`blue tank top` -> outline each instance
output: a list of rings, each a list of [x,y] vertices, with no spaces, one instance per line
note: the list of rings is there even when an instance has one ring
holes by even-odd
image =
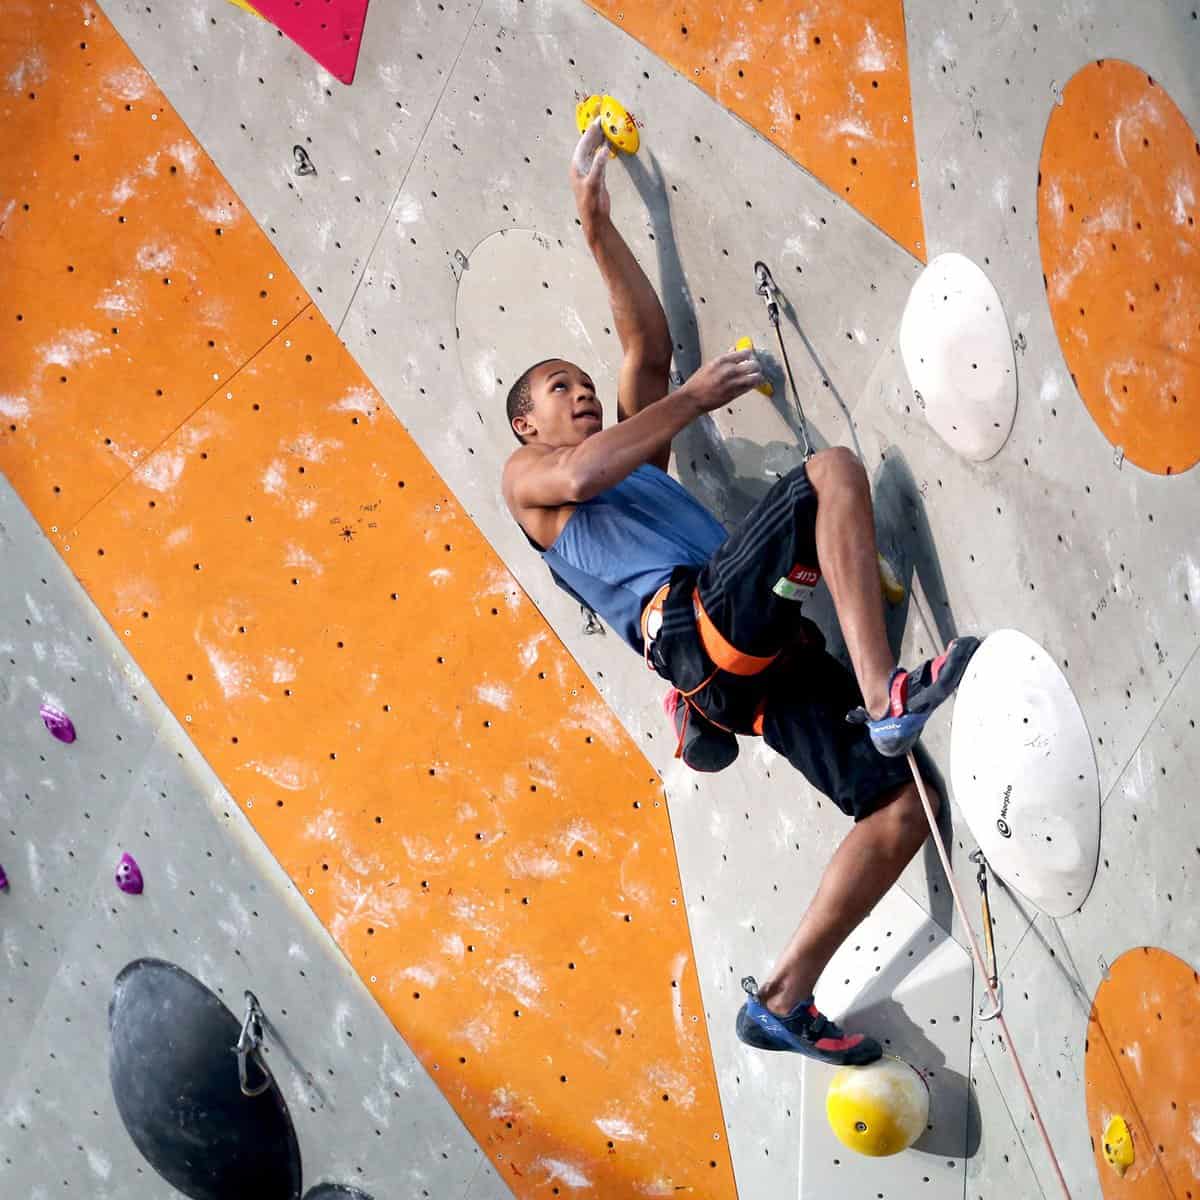
[[[552,546],[541,553],[560,587],[593,609],[640,654],[644,651],[640,622],[644,606],[667,581],[678,565],[702,566],[725,539],[726,531],[710,512],[665,471],[645,463],[613,487],[578,505]]]

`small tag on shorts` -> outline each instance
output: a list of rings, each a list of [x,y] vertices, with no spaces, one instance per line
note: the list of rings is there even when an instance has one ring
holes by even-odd
[[[800,602],[808,598],[822,577],[818,568],[797,564],[785,576],[780,578],[771,590],[782,599]]]

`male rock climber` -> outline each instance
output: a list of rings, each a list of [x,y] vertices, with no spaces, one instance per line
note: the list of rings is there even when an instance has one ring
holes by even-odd
[[[879,1042],[861,1033],[847,1034],[815,1008],[814,986],[833,953],[894,883],[928,835],[924,812],[905,758],[932,711],[953,692],[978,642],[962,637],[914,672],[897,667],[886,637],[870,493],[863,465],[844,447],[823,450],[779,480],[732,534],[667,473],[672,438],[700,415],[720,408],[765,380],[753,351],[726,353],[708,362],[672,393],[668,383],[673,348],[664,311],[648,279],[612,222],[605,176],[607,149],[597,122],[584,132],[569,171],[582,230],[607,287],[623,354],[618,387],[619,423],[606,429],[593,381],[583,368],[556,357],[529,366],[508,393],[508,418],[519,443],[503,472],[503,494],[510,511],[564,588],[585,602],[674,686],[674,714],[684,759],[700,769],[720,769],[736,755],[736,734],[758,734],[856,822],[826,867],[815,897],[768,979],[759,987],[749,977],[735,1029],[740,1040],[763,1050],[793,1051],[834,1064],[871,1062],[882,1054]],[[818,627],[800,615],[800,602],[822,576],[829,585],[854,675],[826,652]]]

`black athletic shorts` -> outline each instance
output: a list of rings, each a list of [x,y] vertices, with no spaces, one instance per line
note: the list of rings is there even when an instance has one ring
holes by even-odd
[[[691,699],[715,724],[737,733],[757,733],[843,811],[858,820],[877,810],[888,794],[912,779],[905,760],[882,757],[874,748],[865,726],[847,724],[846,713],[863,702],[854,675],[827,652],[819,627],[801,615],[802,602],[820,579],[815,540],[816,496],[803,464],[778,481],[702,568],[677,567],[664,607],[662,627],[648,649],[656,671],[685,693],[699,688]],[[758,664],[722,657],[720,667],[707,653],[698,625],[709,622],[730,652],[774,661],[758,674],[738,674],[722,667],[748,672]]]

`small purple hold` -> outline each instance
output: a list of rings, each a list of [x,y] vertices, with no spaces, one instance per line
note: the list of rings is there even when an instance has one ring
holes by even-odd
[[[9,883],[8,878],[2,866],[0,866],[0,891],[7,891],[9,887]]]
[[[138,865],[132,856],[127,853],[123,853],[116,868],[115,877],[116,884],[121,891],[130,894],[137,895],[143,892],[143,877]]]
[[[66,714],[51,705],[43,704],[40,709],[40,715],[47,729],[56,739],[68,744],[73,743],[76,739],[76,732],[72,722]]]

